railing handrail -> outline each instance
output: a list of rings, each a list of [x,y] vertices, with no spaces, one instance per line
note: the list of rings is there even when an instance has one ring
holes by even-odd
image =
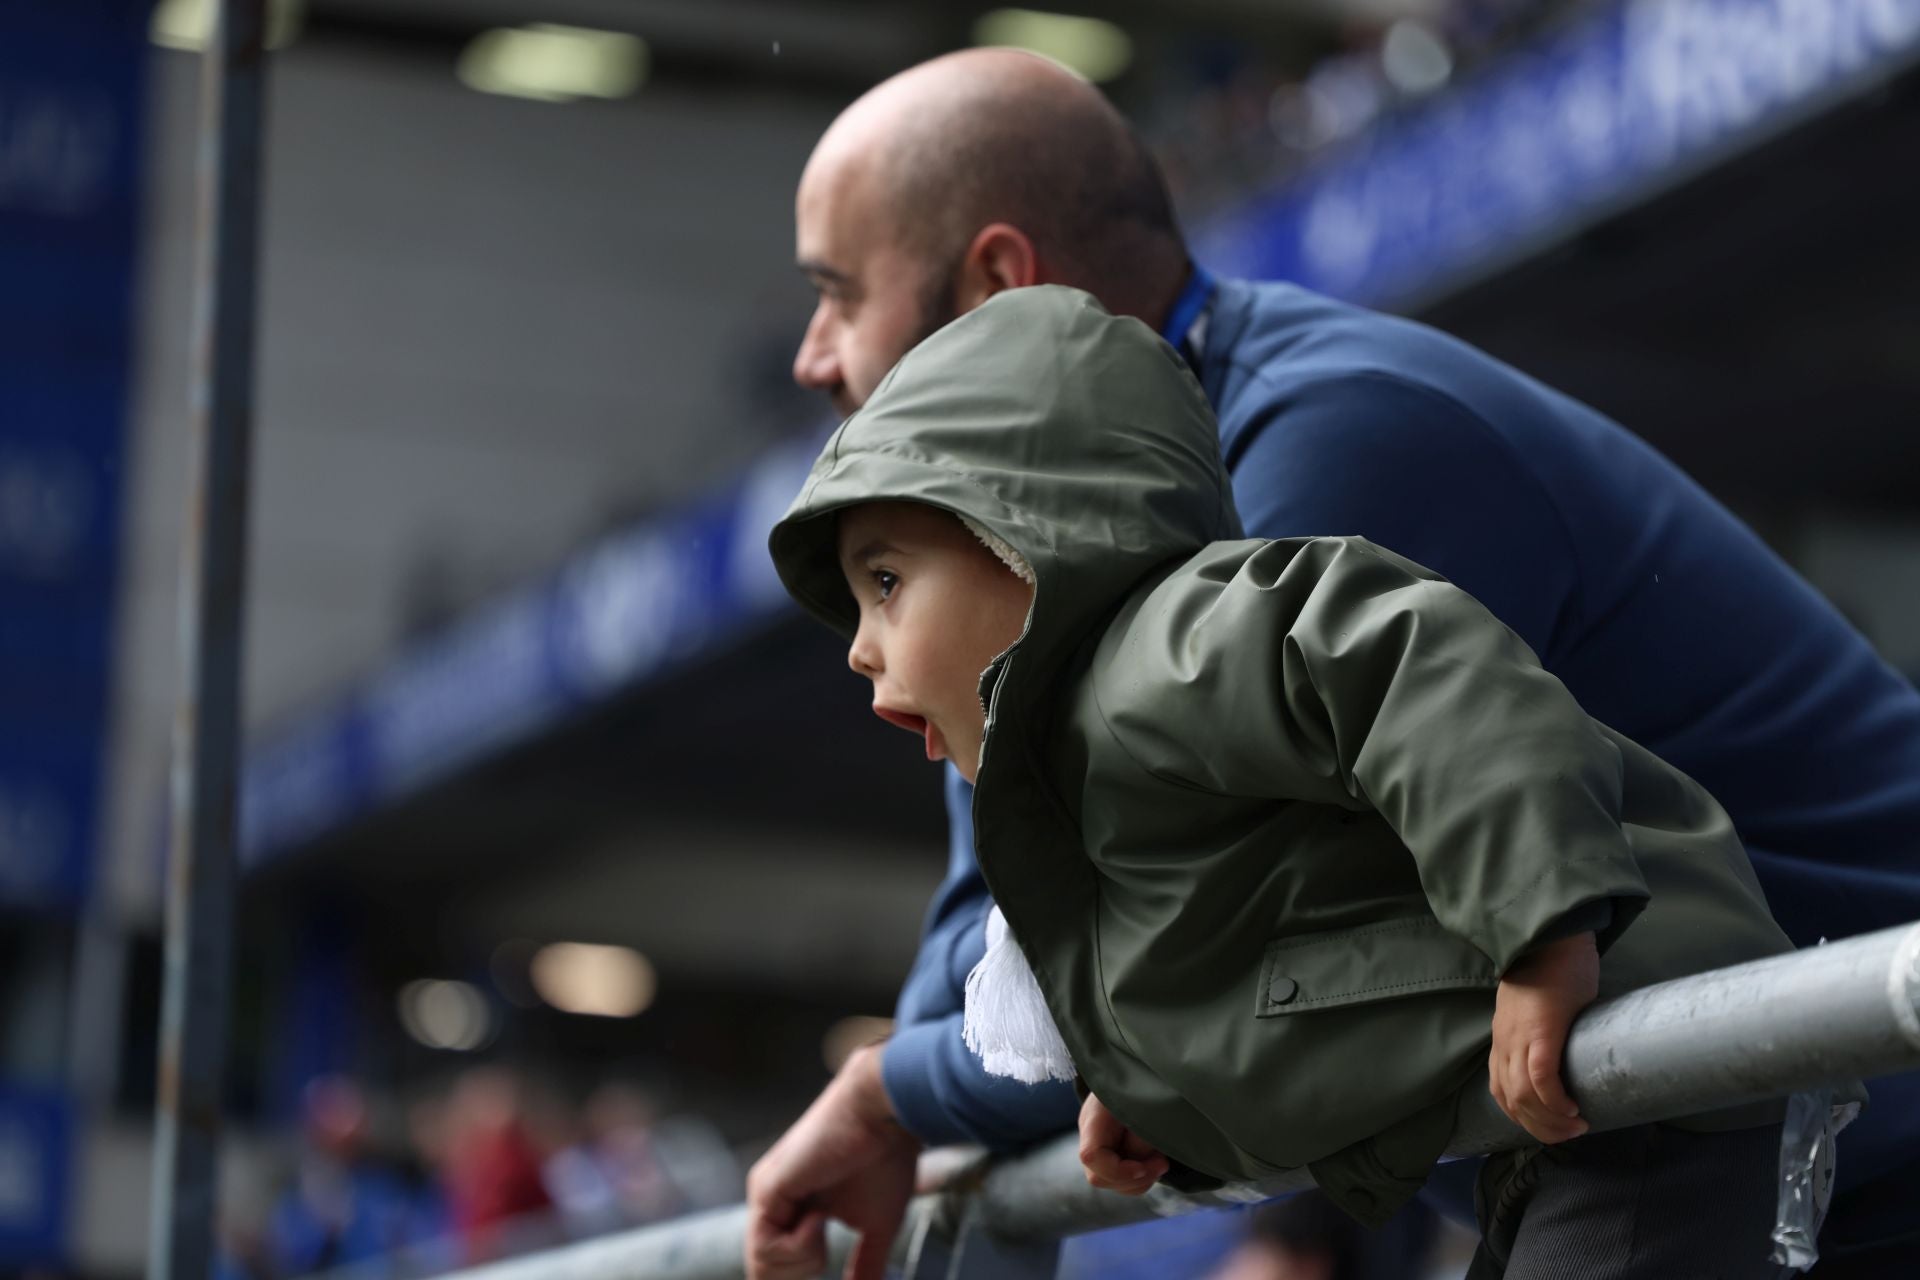
[[[1595,1004],[1575,1024],[1565,1053],[1568,1083],[1591,1127],[1599,1132],[1920,1067],[1920,922],[1661,984]],[[1076,1141],[1070,1134],[1013,1158],[938,1156],[922,1168],[938,1185],[912,1202],[895,1249],[895,1262],[917,1277],[917,1257],[968,1228],[1008,1240],[1045,1240],[1213,1207],[1264,1200],[1313,1185],[1307,1170],[1195,1196],[1160,1187],[1141,1197],[1125,1197],[1089,1188],[1079,1166]],[[735,1206],[454,1274],[446,1280],[742,1280],[745,1207]],[[1468,1091],[1447,1157],[1468,1158],[1528,1141],[1482,1091]],[[838,1224],[829,1225],[830,1275],[843,1265],[854,1236]]]

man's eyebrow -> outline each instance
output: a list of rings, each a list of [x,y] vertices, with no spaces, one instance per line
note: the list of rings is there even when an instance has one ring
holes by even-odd
[[[809,259],[803,259],[796,262],[797,269],[804,275],[826,280],[833,283],[842,284],[851,283],[852,276],[822,261]]]

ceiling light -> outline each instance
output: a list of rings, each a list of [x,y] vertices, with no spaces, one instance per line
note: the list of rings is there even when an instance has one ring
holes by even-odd
[[[476,987],[464,982],[440,980],[417,980],[402,987],[397,1000],[398,1014],[403,1027],[414,1040],[430,1048],[462,1052],[478,1048],[486,1042],[492,1029],[492,1019],[485,998]]]
[[[575,1014],[618,1018],[636,1016],[653,1002],[657,985],[654,969],[645,957],[627,947],[572,943],[554,943],[540,949],[532,958],[530,969],[533,986],[541,998],[556,1009]]]
[[[619,99],[635,93],[647,78],[649,47],[633,34],[537,22],[520,28],[487,30],[474,38],[460,56],[456,72],[464,84],[478,91],[550,102],[567,102],[584,98]]]
[[[159,0],[150,22],[149,34],[152,43],[171,49],[198,52],[206,48],[211,35],[217,0]],[[303,20],[304,0],[269,0],[266,19],[268,49],[275,50],[284,47],[298,35]]]
[[[1438,35],[1424,25],[1411,20],[1402,20],[1393,24],[1386,33],[1381,47],[1381,67],[1388,80],[1403,93],[1416,97],[1437,90],[1447,82],[1453,72],[1453,59],[1447,47]]]
[[[1020,48],[1045,56],[1091,81],[1102,84],[1121,75],[1132,62],[1133,48],[1131,39],[1120,27],[1099,19],[1022,9],[1001,9],[987,13],[977,21],[972,32],[976,45]]]

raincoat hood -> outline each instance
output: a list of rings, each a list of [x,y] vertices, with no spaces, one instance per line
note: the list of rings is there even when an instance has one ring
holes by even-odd
[[[1055,285],[1005,291],[931,335],[900,362],[871,397],[829,440],[793,506],[771,535],[770,550],[784,585],[802,606],[847,638],[854,634],[859,616],[838,562],[834,512],[856,504],[894,500],[921,502],[967,517],[1020,552],[1036,576],[1035,601],[1020,646],[1023,668],[1055,665],[1149,572],[1215,541],[1242,536],[1218,447],[1217,424],[1203,393],[1182,358],[1145,323],[1111,315],[1089,294]]]

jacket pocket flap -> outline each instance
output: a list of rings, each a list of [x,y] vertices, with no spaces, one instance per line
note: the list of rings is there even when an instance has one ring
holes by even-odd
[[[1498,982],[1492,961],[1466,940],[1445,930],[1434,917],[1422,916],[1279,939],[1265,947],[1255,1016],[1274,1017],[1452,989],[1492,989]]]

